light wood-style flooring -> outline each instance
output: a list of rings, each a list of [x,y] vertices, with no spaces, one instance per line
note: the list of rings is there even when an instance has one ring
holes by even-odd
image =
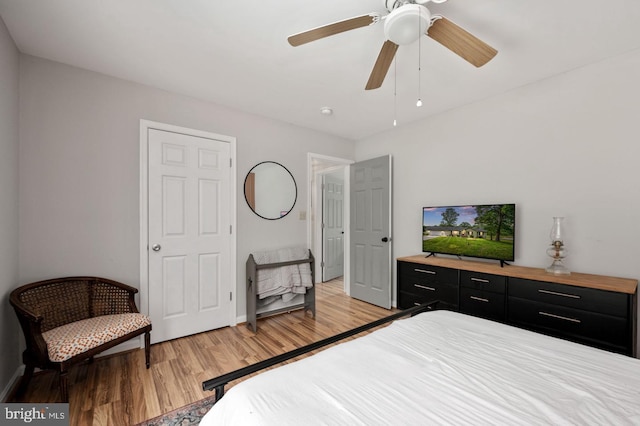
[[[201,391],[203,381],[356,327],[388,315],[393,312],[349,297],[344,294],[341,279],[316,285],[316,318],[299,310],[258,320],[258,331],[255,335],[243,324],[152,345],[151,352],[151,368],[146,370],[144,360],[144,351],[140,350],[104,357],[76,367],[69,374],[70,424],[80,426],[103,425],[132,425],[212,395],[214,393]],[[44,372],[35,376],[21,402],[57,402],[59,397],[57,380],[54,373]]]

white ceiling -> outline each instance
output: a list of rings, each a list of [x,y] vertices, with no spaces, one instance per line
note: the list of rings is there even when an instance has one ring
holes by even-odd
[[[294,48],[285,41],[289,35],[333,22],[372,12],[386,13],[383,0],[278,0],[274,1],[238,0],[0,0],[0,14],[21,52],[210,101],[219,104],[356,140],[391,128],[395,113],[399,126],[455,107],[477,101],[541,79],[640,48],[640,0],[557,0],[553,1],[515,0],[451,0],[442,4],[427,4],[431,12],[444,15],[498,50],[498,55],[483,68],[475,68],[427,37],[409,46],[401,46],[382,88],[365,92],[364,87],[384,40],[383,25],[379,24],[351,31]],[[421,62],[420,85],[424,106],[417,108],[419,62]],[[323,105],[334,108],[333,116],[320,115]],[[397,81],[397,110],[394,114],[394,81]]]

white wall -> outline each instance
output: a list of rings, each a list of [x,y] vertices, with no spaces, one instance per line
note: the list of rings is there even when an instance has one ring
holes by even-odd
[[[19,221],[18,210],[18,153],[19,131],[18,99],[19,77],[19,55],[17,49],[6,28],[4,23],[0,17],[0,213],[0,343],[0,401],[4,400],[5,393],[9,390],[6,386],[11,380],[20,362],[18,348],[19,326],[14,312],[9,303],[9,292],[17,286],[19,265],[18,250],[18,225]]]
[[[545,267],[551,262],[545,253],[553,215],[565,216],[568,256],[565,263],[571,270],[588,273],[640,278],[640,190],[638,122],[640,118],[640,51],[636,51],[561,75],[473,104],[447,112],[415,124],[404,126],[356,143],[356,159],[361,160],[389,153],[394,156],[394,248],[396,257],[417,254],[421,251],[421,207],[426,205],[507,202],[517,202],[516,265]]]
[[[61,276],[85,274],[104,276],[139,287],[139,119],[145,119],[237,137],[237,192],[238,230],[237,259],[238,315],[245,314],[245,260],[251,251],[296,244],[306,245],[306,224],[298,218],[300,211],[306,209],[306,156],[308,151],[352,159],[355,151],[353,142],[222,107],[209,103],[30,56],[22,56],[20,80],[20,195],[20,283]],[[255,215],[246,204],[242,188],[246,173],[256,164],[268,160],[277,161],[289,169],[298,183],[299,195],[292,213],[280,220],[264,220]]]

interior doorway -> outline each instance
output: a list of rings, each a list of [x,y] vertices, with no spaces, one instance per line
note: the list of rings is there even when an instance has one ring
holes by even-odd
[[[349,247],[349,199],[349,167],[354,161],[352,160],[311,153],[308,153],[308,171],[309,193],[307,210],[309,214],[307,222],[307,239],[317,261],[315,270],[316,282],[323,282],[323,266],[328,261],[324,257],[326,252],[323,240],[323,222],[325,214],[322,201],[323,195],[323,180],[326,175],[342,178],[344,198],[342,205],[341,217],[344,218],[342,231],[344,248]],[[349,283],[349,261],[348,250],[344,249],[342,253],[343,277],[345,291],[348,295]]]
[[[322,282],[326,282],[344,275],[344,256],[345,249],[344,240],[345,232],[344,201],[346,196],[344,188],[344,178],[342,170],[337,170],[322,174],[322,193],[321,197],[322,203],[322,261],[321,265]]]

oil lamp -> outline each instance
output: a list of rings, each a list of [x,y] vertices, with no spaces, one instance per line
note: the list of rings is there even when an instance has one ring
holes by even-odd
[[[567,275],[571,273],[564,265],[562,261],[566,256],[567,252],[564,247],[562,225],[563,217],[553,217],[554,222],[550,234],[551,245],[546,252],[553,260],[552,264],[546,268],[546,272],[558,275]]]

